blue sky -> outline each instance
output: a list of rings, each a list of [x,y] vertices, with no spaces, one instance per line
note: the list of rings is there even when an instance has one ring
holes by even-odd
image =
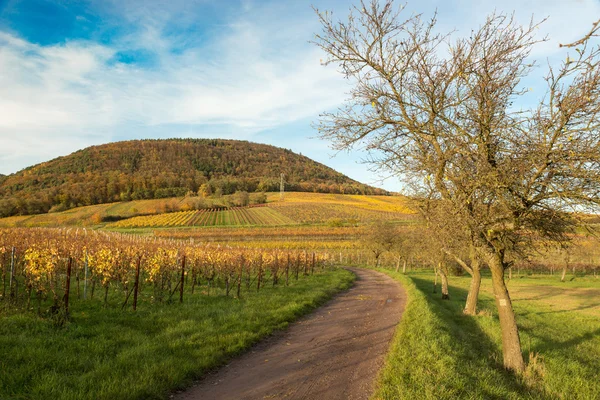
[[[335,155],[327,143],[315,138],[316,132],[310,127],[320,113],[340,106],[350,88],[334,67],[322,67],[319,60],[325,56],[309,41],[319,29],[311,4],[343,18],[354,1],[338,0],[289,0],[271,1],[233,0],[161,1],[104,0],[94,1],[0,0],[0,173],[13,173],[25,167],[92,145],[127,139],[185,137],[214,137],[249,140],[288,148],[322,162],[355,179],[391,190],[400,190],[401,186],[393,176],[381,182],[382,176],[359,162],[363,156],[361,150]],[[548,17],[539,34],[549,34],[550,40],[535,50],[534,57],[542,62],[558,63],[566,55],[557,45],[573,40],[588,30],[592,22],[600,17],[600,0],[501,0],[422,0],[407,3],[409,11],[430,15],[438,9],[440,29],[467,33],[480,24],[492,10],[515,12],[518,21]],[[539,76],[533,76],[531,86],[537,94],[538,89]]]

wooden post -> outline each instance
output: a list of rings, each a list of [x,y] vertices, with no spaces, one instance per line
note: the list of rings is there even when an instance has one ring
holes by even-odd
[[[312,256],[311,271],[311,275],[314,274],[315,260],[315,254],[313,251]]]
[[[183,255],[182,262],[181,275],[180,288],[180,303],[183,303],[184,286],[185,274],[185,267],[186,259],[185,255]]]
[[[66,284],[65,289],[64,300],[65,312],[68,319],[69,311],[69,300],[70,286],[71,278],[72,262],[72,258],[70,257],[69,256],[67,268]]]
[[[243,262],[243,255],[241,258],[241,263],[238,277],[237,286],[237,298],[239,299],[241,295],[241,285],[243,277],[243,271],[244,267]]]
[[[290,254],[288,251],[287,257],[287,261],[285,273],[285,285],[288,286],[289,280],[289,276],[290,258]]]
[[[257,293],[260,289],[261,282],[262,276],[262,265],[260,265],[259,268],[257,280]]]
[[[14,296],[13,287],[14,268],[15,266],[15,248],[13,245],[11,253],[11,265],[9,281],[9,290],[11,298]]]
[[[84,268],[85,268],[84,275],[84,294],[83,296],[84,300],[87,299],[87,292],[88,272],[88,262],[87,249],[85,253]]]
[[[6,296],[6,275],[5,260],[3,256],[1,263],[2,272],[3,288],[2,295],[2,299],[5,300]]]
[[[278,254],[276,252],[275,257],[274,264],[275,264],[273,269],[272,270],[273,273],[272,278],[272,282],[273,286],[277,285],[278,282],[279,266]]]
[[[308,270],[307,272],[308,266],[308,259],[306,249],[304,252],[304,262],[303,275],[308,275]]]
[[[139,288],[139,283],[140,265],[142,256],[140,255],[138,258],[136,265],[136,275],[134,285],[133,311],[134,310],[135,311],[137,307],[138,292]]]

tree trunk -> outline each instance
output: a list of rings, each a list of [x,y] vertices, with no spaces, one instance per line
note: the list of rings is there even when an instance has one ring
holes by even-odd
[[[481,280],[481,275],[479,265],[472,264],[472,272],[471,281],[466,303],[464,308],[463,313],[467,315],[476,315],[477,309],[478,295],[479,295]]]
[[[567,269],[566,265],[563,269],[561,277],[561,282],[564,282],[566,274]]]
[[[445,300],[449,300],[448,279],[446,272],[445,272],[441,266],[441,262],[438,266],[438,270],[441,278],[442,284],[442,299]]]
[[[399,257],[398,256],[395,270],[396,273],[400,272],[399,271],[401,258]]]
[[[522,354],[518,329],[515,315],[507,287],[504,280],[504,266],[499,254],[492,254],[489,258],[489,265],[492,275],[492,281],[495,298],[499,316],[502,340],[503,362],[505,368],[520,373],[524,371],[525,366]]]

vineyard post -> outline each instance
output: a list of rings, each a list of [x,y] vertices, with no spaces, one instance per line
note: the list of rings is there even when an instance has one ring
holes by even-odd
[[[262,262],[259,266],[257,281],[257,293],[260,289],[261,281],[262,277]]]
[[[84,262],[84,296],[83,294],[84,300],[87,299],[87,292],[88,272],[88,259],[87,250],[85,251]]]
[[[288,286],[289,280],[289,276],[290,258],[290,254],[288,251],[287,258],[286,270],[285,272],[286,276],[285,281],[285,285]]]
[[[68,260],[67,270],[66,281],[64,299],[65,314],[68,319],[69,313],[69,299],[70,287],[71,279],[72,261],[72,257],[69,257]]]
[[[6,274],[5,259],[3,254],[2,262],[2,266],[1,264],[2,270],[3,289],[2,294],[2,299],[5,300],[6,296]]]
[[[9,281],[9,287],[10,295],[12,298],[14,294],[13,291],[13,279],[14,275],[15,259],[15,248],[13,245],[11,253],[11,267]]]
[[[300,264],[300,253],[297,253],[296,258],[295,276],[296,282],[298,279]]]
[[[243,277],[244,265],[244,259],[243,255],[240,255],[240,268],[237,285],[237,296],[238,300],[240,298],[241,290],[241,285]]]
[[[315,260],[315,254],[313,251],[312,256],[311,271],[311,275],[314,274]]]
[[[185,269],[186,257],[187,256],[183,255],[182,262],[181,274],[180,289],[180,303],[183,303],[184,285],[185,273]]]
[[[140,267],[142,255],[139,255],[138,258],[136,265],[136,275],[134,285],[133,311],[134,310],[135,311],[137,307],[138,292],[139,286],[139,281]]]
[[[304,266],[303,275],[308,275],[308,259],[307,252],[305,249],[304,254]]]
[[[279,265],[278,255],[276,252],[274,262],[274,268],[272,269],[273,273],[272,280],[273,286],[274,286],[278,283],[278,279]]]

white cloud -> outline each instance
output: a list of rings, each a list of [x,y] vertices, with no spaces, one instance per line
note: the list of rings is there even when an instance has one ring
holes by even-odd
[[[247,21],[239,21],[223,29],[223,34],[208,47],[188,50],[179,55],[168,53],[164,37],[158,47],[159,65],[157,69],[146,69],[134,65],[108,62],[119,50],[84,41],[44,47],[29,43],[6,33],[0,34],[0,85],[4,88],[0,100],[0,141],[3,150],[0,154],[0,172],[8,173],[26,165],[36,154],[40,162],[58,142],[62,155],[88,144],[111,141],[111,131],[121,131],[128,126],[138,130],[165,125],[228,125],[241,138],[249,138],[256,132],[315,115],[338,104],[343,98],[343,81],[335,72],[321,67],[316,49],[307,45],[280,53],[274,48],[276,37],[268,34],[267,29]],[[141,41],[152,41],[158,34],[156,29],[141,29]],[[104,140],[98,140],[99,131],[104,135]],[[178,136],[179,132],[167,136]]]
[[[115,13],[119,12],[134,29],[110,46],[87,41],[74,41],[52,46],[39,46],[7,33],[0,33],[0,173],[11,173],[30,164],[65,154],[88,145],[108,142],[115,138],[193,136],[217,136],[261,141],[261,131],[285,128],[300,120],[315,120],[320,112],[334,108],[342,102],[349,87],[335,69],[320,66],[319,60],[323,55],[306,41],[319,29],[316,18],[309,9],[310,3],[272,3],[267,5],[245,0],[227,25],[216,25],[201,33],[206,42],[189,39],[197,47],[171,52],[189,40],[181,35],[169,36],[164,34],[166,25],[180,21],[185,26],[192,24],[200,6],[212,2],[173,0],[166,11],[164,2],[150,2],[148,7],[139,7],[139,3],[124,1],[102,2]],[[462,0],[443,2],[433,1],[410,4],[414,9],[430,16],[435,6],[440,6],[440,24],[463,33],[480,24],[488,13],[494,10],[509,12],[516,10],[519,22],[527,22],[532,13],[538,18],[550,17],[541,31],[550,35],[552,40],[537,50],[536,58],[550,57],[559,51],[557,43],[571,41],[583,34],[600,15],[600,3],[595,0],[480,1]],[[152,68],[110,62],[120,50],[146,49],[156,54],[156,65]],[[296,131],[295,141],[303,144],[299,151],[327,162],[323,143],[307,142],[316,133],[307,127]],[[350,175],[359,177],[367,169],[342,157],[327,163]],[[320,9],[337,8],[335,16],[345,17],[350,1],[324,5],[317,0]],[[280,144],[290,142],[287,137],[270,143]]]

